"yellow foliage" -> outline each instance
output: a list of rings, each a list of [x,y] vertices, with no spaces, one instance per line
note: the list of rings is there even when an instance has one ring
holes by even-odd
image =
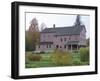
[[[59,65],[71,65],[72,63],[72,56],[70,52],[68,52],[56,49],[55,51],[54,49],[54,52],[51,56],[51,60],[52,60],[54,64]]]

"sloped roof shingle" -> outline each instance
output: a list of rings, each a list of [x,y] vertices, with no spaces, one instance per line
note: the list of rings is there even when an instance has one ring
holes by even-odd
[[[77,27],[73,26],[65,27],[61,27],[49,28],[45,28],[45,29],[40,32],[42,33],[55,33],[55,35],[73,35],[80,34],[80,32],[81,32],[84,27],[85,29],[85,26],[83,25],[81,25]]]

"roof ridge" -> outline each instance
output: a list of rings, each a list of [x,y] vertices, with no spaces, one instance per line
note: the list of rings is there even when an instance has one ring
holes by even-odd
[[[76,34],[80,34],[81,31],[84,26],[85,25],[80,25],[80,28],[79,26],[75,26],[63,27],[50,28],[45,28],[44,31],[43,29],[41,33],[53,33],[53,32],[57,34],[55,35],[67,35]]]
[[[58,29],[63,28],[72,28],[76,26],[73,25],[71,26],[65,26],[59,27],[61,26],[55,27],[56,30],[58,27]],[[44,28],[47,29],[54,29],[53,27],[49,28]],[[83,26],[85,25],[81,25],[79,26]]]
[[[71,28],[75,26],[64,26],[62,27],[55,27],[55,29],[59,28]],[[44,28],[47,29],[54,29],[53,27],[51,28]]]

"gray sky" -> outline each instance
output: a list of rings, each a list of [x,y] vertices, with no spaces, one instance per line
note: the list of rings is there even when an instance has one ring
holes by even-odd
[[[72,26],[75,22],[76,18],[77,15],[69,15],[65,14],[67,15],[59,14],[51,14],[37,13],[26,13],[26,31],[29,27],[30,23],[33,18],[36,18],[38,21],[39,27],[39,31],[41,28],[40,27],[41,23],[45,23],[47,27],[48,28],[49,28],[53,27],[53,23],[54,25],[55,23],[56,27]],[[81,20],[82,24],[84,24],[86,28],[87,33],[86,34],[86,38],[90,37],[90,16],[86,15],[79,15],[81,16]]]

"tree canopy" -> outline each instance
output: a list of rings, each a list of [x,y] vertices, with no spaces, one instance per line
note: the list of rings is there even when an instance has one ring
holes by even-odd
[[[28,29],[25,33],[26,34],[25,37],[25,41],[26,49],[25,47],[26,51],[34,51],[36,49],[36,45],[38,45],[40,40],[40,33],[38,29],[38,20],[35,18],[33,18],[29,27],[29,31]]]
[[[80,18],[81,18],[80,15],[77,15],[75,23],[75,26],[78,26],[82,24]]]

